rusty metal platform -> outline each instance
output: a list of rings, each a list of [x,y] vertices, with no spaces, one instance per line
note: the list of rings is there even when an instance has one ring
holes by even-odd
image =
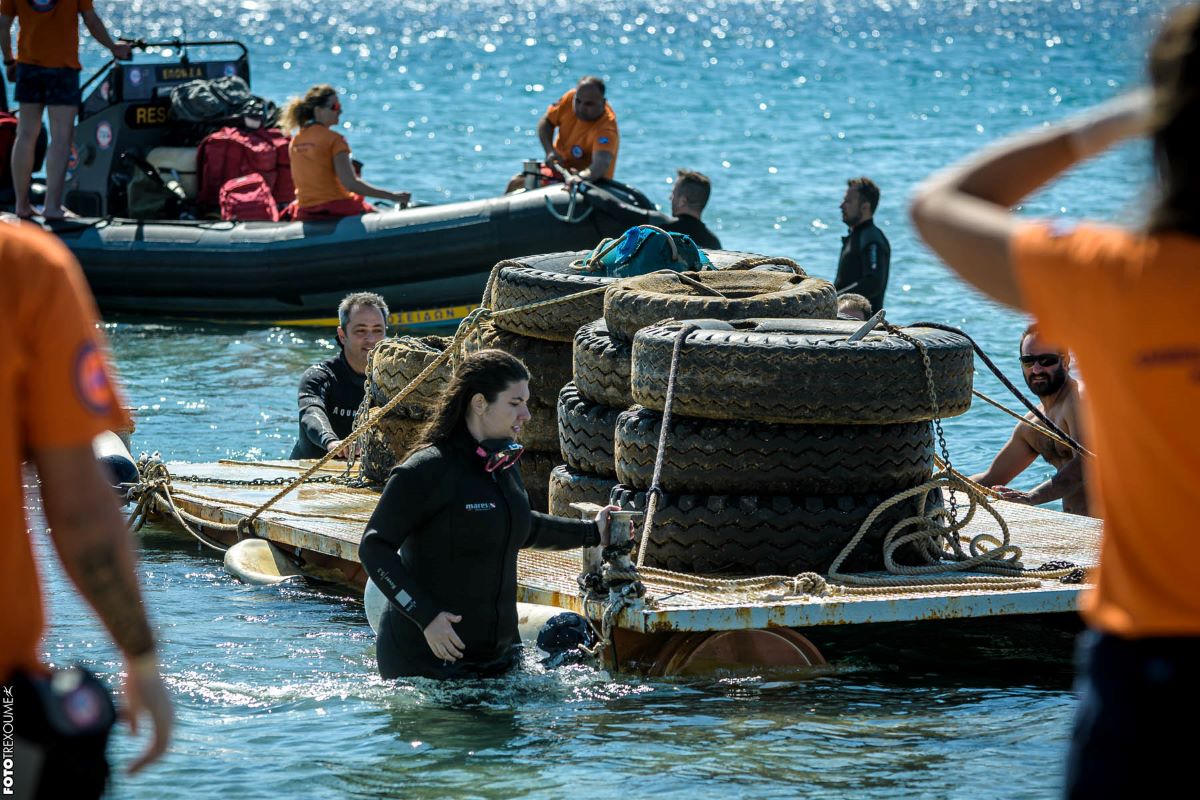
[[[996,591],[915,591],[900,589],[877,595],[786,596],[782,587],[748,591],[718,589],[654,570],[645,570],[642,575],[648,591],[646,602],[621,610],[615,621],[620,628],[642,632],[673,630],[706,631],[833,625],[1009,615],[1073,612],[1084,585],[1044,580],[1039,588]],[[309,484],[291,493],[259,518],[262,535],[280,545],[358,563],[357,546],[378,498],[378,492],[332,484]],[[225,523],[236,523],[282,488],[277,485],[244,485],[206,481],[252,481],[294,477],[313,462],[222,462],[202,464],[168,464],[174,478],[173,493],[180,507],[202,518]],[[1094,566],[1098,559],[1101,521],[997,500],[995,505],[1009,525],[1012,542],[1022,548],[1024,565],[1034,567],[1050,561],[1069,561],[1084,567]],[[552,605],[597,617],[604,612],[602,603],[584,603],[575,581],[581,565],[581,552],[522,551],[519,560],[519,601]],[[987,514],[978,514],[963,534],[998,533],[999,527]],[[189,480],[189,476],[205,478],[205,482]],[[322,474],[339,474],[340,468]]]

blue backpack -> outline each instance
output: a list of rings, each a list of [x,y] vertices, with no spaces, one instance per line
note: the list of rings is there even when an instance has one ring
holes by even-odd
[[[646,274],[666,269],[679,272],[709,270],[714,269],[712,263],[688,235],[680,233],[672,233],[651,225],[641,225],[629,229],[617,239],[607,239],[601,242],[586,258],[574,265],[579,270],[590,273],[602,273],[607,277],[622,278]]]

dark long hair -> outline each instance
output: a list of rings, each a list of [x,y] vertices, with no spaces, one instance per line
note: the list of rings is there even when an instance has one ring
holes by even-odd
[[[1200,236],[1200,149],[1196,146],[1200,138],[1200,4],[1190,4],[1174,12],[1167,20],[1150,50],[1148,68],[1154,95],[1154,112],[1153,153],[1161,194],[1151,215],[1150,228],[1153,232],[1178,231]]]
[[[486,349],[470,354],[458,365],[449,383],[442,393],[432,418],[422,431],[417,444],[411,448],[410,453],[432,445],[442,444],[458,430],[465,429],[468,406],[475,394],[482,394],[489,403],[494,402],[501,393],[514,383],[529,380],[530,376],[527,368],[519,359],[504,351],[496,349]]]

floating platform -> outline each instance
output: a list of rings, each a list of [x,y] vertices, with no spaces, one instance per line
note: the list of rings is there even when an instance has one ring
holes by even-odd
[[[821,626],[1075,612],[1084,585],[1045,579],[1034,588],[973,590],[957,588],[912,590],[901,587],[875,594],[793,595],[784,584],[743,589],[645,568],[641,573],[647,596],[611,616],[621,663],[639,665],[645,671],[669,674],[662,653],[671,636],[709,634],[707,641],[724,632],[801,630]],[[358,544],[380,495],[377,491],[328,482],[312,482],[295,489],[256,519],[256,533],[284,550],[306,573],[361,590],[367,578],[358,560]],[[228,525],[240,522],[314,462],[294,461],[254,462],[221,461],[215,463],[167,464],[172,477],[171,494],[180,509],[203,520]],[[1090,568],[1098,562],[1101,520],[997,500],[993,505],[1008,523],[1011,542],[1022,549],[1022,562],[1030,568],[1054,561]],[[599,622],[608,604],[583,599],[576,581],[582,566],[582,551],[553,552],[524,550],[518,558],[518,601],[572,610]],[[979,512],[962,534],[969,537],[982,533],[1001,534],[992,516]],[[206,528],[203,535],[229,545],[237,540],[232,532]],[[324,481],[342,474],[342,465],[317,473]],[[815,651],[808,654],[808,663],[824,663]],[[953,575],[995,576],[964,571]],[[159,512],[168,511],[160,499]]]

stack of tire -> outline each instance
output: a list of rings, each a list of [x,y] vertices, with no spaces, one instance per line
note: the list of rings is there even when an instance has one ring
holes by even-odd
[[[848,339],[863,323],[828,319],[745,319],[727,322],[697,312],[696,330],[687,334],[679,355],[675,393],[660,482],[662,491],[646,552],[646,565],[681,572],[738,576],[826,571],[873,510],[885,499],[928,480],[933,468],[932,407],[923,359],[913,343],[878,330],[855,342]],[[615,473],[621,483],[612,492],[612,501],[626,508],[645,509],[658,448],[673,350],[684,322],[665,322],[637,330],[631,352],[631,396],[639,406],[618,416],[614,439]],[[933,329],[904,329],[927,348],[941,418],[965,413],[971,400],[972,355],[969,343],[960,336]],[[894,523],[918,513],[916,496],[883,513],[841,568],[849,572],[882,568],[882,540]],[[627,337],[636,320],[627,310],[646,305],[638,287],[628,283],[606,298],[605,314],[610,332]]]
[[[485,304],[496,312],[521,308],[549,300],[561,301],[515,314],[501,315],[480,326],[479,335],[468,340],[467,351],[496,347],[519,357],[530,370],[530,409],[532,417],[522,432],[521,441],[527,449],[521,461],[522,475],[533,509],[548,511],[552,470],[564,460],[559,435],[560,392],[572,381],[573,341],[581,327],[603,316],[604,293],[562,299],[585,291],[614,284],[616,279],[579,269],[589,251],[577,251],[530,256],[498,264],[490,297]],[[706,251],[715,268],[722,269],[746,258],[747,254],[729,251]],[[557,505],[551,512],[577,516],[568,506]]]
[[[355,420],[358,428],[366,422],[379,420],[363,438],[361,460],[364,478],[375,484],[384,483],[393,467],[405,458],[435,408],[438,398],[450,379],[452,369],[450,361],[445,362],[406,396],[404,400],[379,419],[382,409],[447,348],[453,340],[449,337],[428,336],[387,338],[375,346],[368,359],[367,401],[366,418]]]
[[[525,363],[531,373],[529,409],[532,417],[523,428],[520,439],[526,450],[519,465],[532,508],[545,512],[548,508],[548,490],[551,471],[562,459],[559,446],[556,399],[563,387],[571,381],[572,361],[571,343],[579,327],[599,316],[603,306],[603,294],[596,293],[513,314],[501,315],[481,325],[476,336],[467,338],[467,352],[490,348],[507,351]],[[543,301],[560,299],[611,283],[615,279],[582,272],[575,267],[588,253],[581,251],[530,256],[497,265],[490,301],[484,303],[495,312],[520,308]]]
[[[574,516],[569,504],[579,502],[607,503],[619,478],[613,440],[621,414],[636,403],[631,389],[632,341],[638,330],[663,319],[733,319],[753,315],[828,318],[836,314],[836,293],[829,282],[789,270],[724,270],[712,272],[652,274],[626,280],[605,292],[604,317],[580,328],[574,340],[574,382],[563,389],[559,397],[560,446],[566,463],[551,472],[550,513]],[[719,268],[748,258],[744,253],[709,253]]]

